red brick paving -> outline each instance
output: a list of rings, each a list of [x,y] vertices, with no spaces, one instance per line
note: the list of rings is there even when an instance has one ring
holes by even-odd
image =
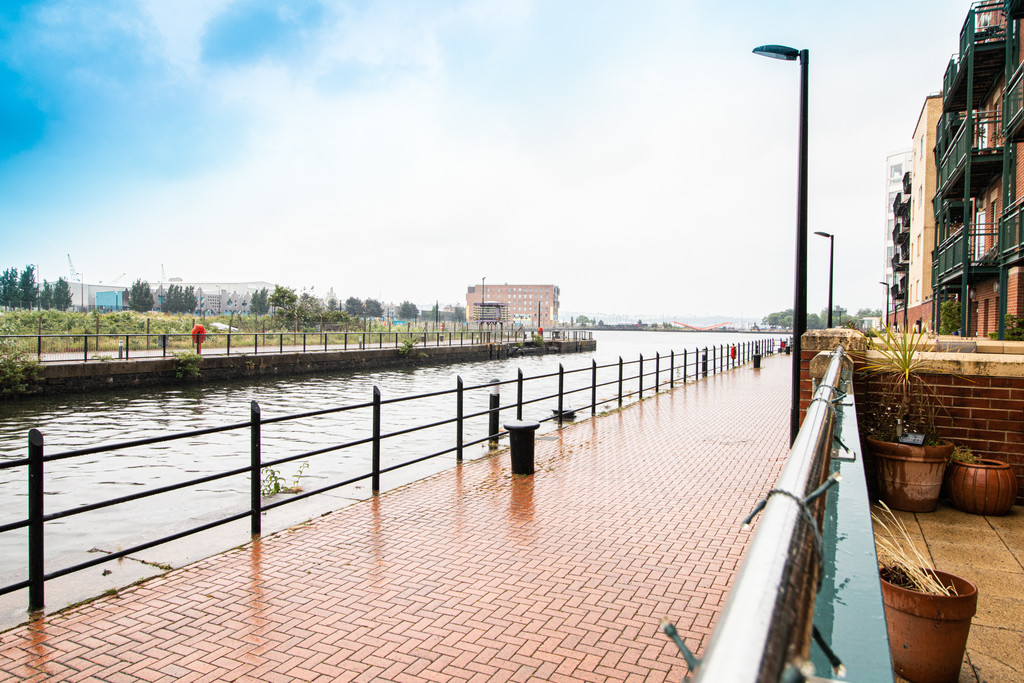
[[[555,441],[538,441],[536,475],[512,478],[506,453],[473,462],[157,578],[63,613],[49,615],[0,635],[0,680],[193,681],[639,681],[678,680],[687,672],[683,658],[657,627],[662,616],[673,621],[692,649],[702,650],[749,538],[738,524],[777,475],[788,447],[789,366],[781,357],[767,360],[759,373],[747,366],[561,431]]]

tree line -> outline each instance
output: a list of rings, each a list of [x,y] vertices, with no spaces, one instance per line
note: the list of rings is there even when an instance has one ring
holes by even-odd
[[[0,276],[0,308],[15,309],[28,309],[39,308],[47,310],[66,310],[72,306],[72,294],[69,282],[62,277],[54,283],[44,280],[42,284],[37,283],[34,265],[28,265],[20,271],[14,267],[7,268]]]
[[[860,308],[854,315],[850,315],[845,309],[839,306],[833,306],[833,325],[842,326],[851,321],[858,322],[865,317],[882,317],[881,309]],[[767,326],[788,329],[793,329],[794,310],[790,308],[783,311],[773,312],[763,317],[762,323]],[[807,329],[811,330],[818,329],[825,329],[828,321],[828,309],[824,309],[819,313],[807,313]]]

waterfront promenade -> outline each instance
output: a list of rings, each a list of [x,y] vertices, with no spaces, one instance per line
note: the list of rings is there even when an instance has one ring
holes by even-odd
[[[683,658],[657,627],[662,616],[674,622],[692,649],[702,651],[750,536],[739,523],[774,482],[788,450],[789,356],[765,357],[762,371],[748,365],[547,435],[537,442],[537,473],[531,477],[512,477],[506,453],[477,460],[134,586],[0,634],[0,680],[324,680],[516,680],[679,680],[687,670]]]

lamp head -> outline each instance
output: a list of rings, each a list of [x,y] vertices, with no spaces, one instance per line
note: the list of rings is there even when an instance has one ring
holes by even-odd
[[[765,45],[754,48],[753,53],[775,59],[790,61],[795,61],[800,56],[800,51],[790,47],[778,45]]]
[[[833,235],[829,233],[821,231],[817,231],[813,234],[824,237],[831,238],[833,237]]]

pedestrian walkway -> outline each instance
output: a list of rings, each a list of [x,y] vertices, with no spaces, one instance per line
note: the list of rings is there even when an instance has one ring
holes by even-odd
[[[0,635],[0,679],[53,680],[303,681],[681,680],[687,667],[673,644],[657,628],[662,616],[674,622],[692,650],[703,650],[750,536],[739,523],[775,480],[788,450],[789,357],[765,358],[762,371],[745,366],[542,437],[536,445],[537,473],[531,477],[512,477],[506,453],[477,460],[75,608],[49,615]]]

